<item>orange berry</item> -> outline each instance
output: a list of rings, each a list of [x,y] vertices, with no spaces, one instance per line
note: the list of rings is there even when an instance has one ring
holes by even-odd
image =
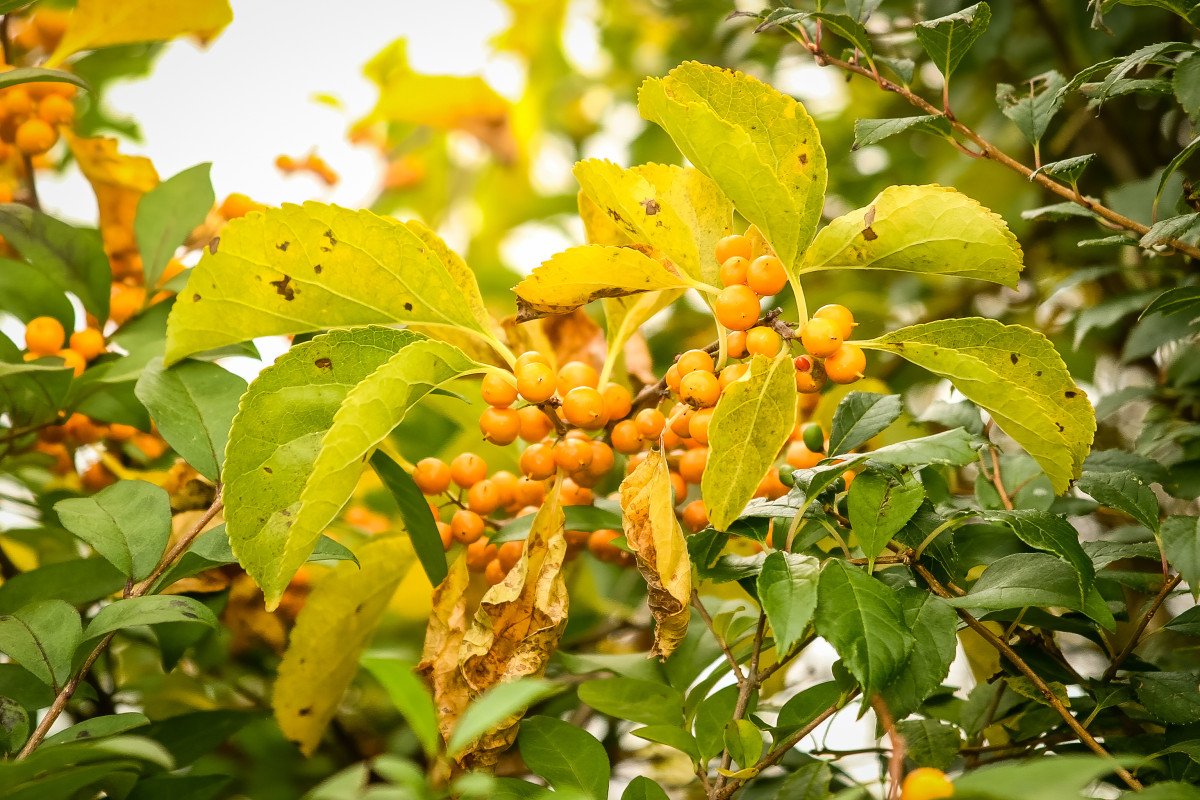
[[[34,101],[29,92],[23,86],[13,86],[0,93],[0,109],[4,116],[18,118],[27,116],[34,111]]]
[[[622,535],[619,531],[608,529],[599,529],[592,532],[588,537],[587,544],[590,553],[599,560],[610,561],[622,551],[611,543]]]
[[[826,381],[825,374],[823,370],[819,372],[815,370],[810,372],[796,371],[796,383],[797,391],[804,395],[815,395],[824,385]]]
[[[683,508],[682,517],[684,524],[693,532],[697,532],[707,527],[709,523],[709,520],[706,507],[701,499],[697,499],[690,502]]]
[[[953,797],[954,791],[954,786],[944,772],[935,768],[923,767],[914,770],[906,775],[902,784],[901,800],[942,800]]]
[[[809,320],[804,326],[801,335],[801,341],[806,351],[811,355],[818,358],[822,358],[832,355],[842,344],[842,337],[832,323],[827,320],[814,318]]]
[[[576,481],[571,478],[567,478],[562,481],[560,492],[560,500],[564,506],[568,506],[591,505],[594,501],[594,496],[590,489],[580,486]]]
[[[501,505],[501,494],[499,488],[490,480],[485,478],[474,483],[467,492],[467,506],[473,511],[482,516],[487,516]]]
[[[592,449],[589,441],[573,438],[566,438],[553,445],[553,451],[556,464],[566,472],[571,473],[586,469],[590,464],[593,457]]]
[[[635,421],[639,433],[644,439],[656,440],[662,433],[666,424],[665,416],[657,409],[649,408],[640,411],[635,417]]]
[[[758,326],[746,332],[746,350],[753,355],[761,355],[772,359],[782,350],[782,338],[776,331],[771,328],[763,326]]]
[[[553,429],[553,423],[547,415],[535,406],[526,406],[518,409],[520,421],[519,437],[526,442],[538,442],[547,437]]]
[[[699,484],[706,466],[709,452],[707,448],[702,447],[695,449],[689,449],[680,456],[678,472],[686,483]]]
[[[849,309],[839,304],[828,304],[818,309],[813,315],[813,319],[823,319],[831,324],[843,340],[849,338],[856,324],[853,316]]]
[[[483,379],[481,386],[481,393],[483,400],[493,407],[506,408],[512,405],[517,398],[518,393],[515,378],[507,373],[489,372]]]
[[[470,543],[466,549],[465,558],[468,569],[475,572],[482,572],[493,559],[497,556],[499,548],[485,538],[481,537]]]
[[[778,294],[787,284],[788,280],[787,273],[780,259],[772,255],[764,255],[755,259],[749,266],[746,277],[746,284],[759,295],[768,296]]]
[[[543,480],[552,476],[556,468],[556,461],[553,449],[549,444],[535,443],[526,448],[520,457],[519,464],[521,470],[524,475],[535,480]]]
[[[683,437],[675,432],[671,427],[667,427],[662,436],[662,445],[668,450],[676,449],[682,446],[683,442]],[[687,421],[690,426],[690,417]],[[678,421],[673,419],[672,422]]]
[[[682,404],[676,407],[673,411],[669,422],[670,432],[681,439],[689,435],[690,421],[694,413],[694,409]]]
[[[118,325],[122,325],[140,311],[145,301],[146,293],[143,287],[120,284],[114,286],[110,295],[110,301],[109,318]]]
[[[91,492],[97,492],[116,482],[116,477],[100,462],[96,462],[86,469],[80,476],[83,488]]]
[[[504,470],[499,470],[493,474],[489,480],[495,486],[499,493],[499,506],[504,507],[513,505],[515,498],[515,490],[517,482],[517,476],[511,472]]]
[[[824,457],[823,453],[811,451],[801,440],[789,442],[786,452],[786,460],[788,465],[795,469],[809,469],[816,466]]]
[[[466,509],[457,509],[452,517],[450,525],[453,538],[463,544],[470,544],[480,539],[485,527],[483,519],[476,512]]]
[[[417,463],[411,477],[424,495],[434,495],[443,493],[448,489],[452,478],[450,467],[440,459],[428,456]]]
[[[81,376],[86,369],[87,363],[83,356],[71,349],[64,349],[59,351],[56,355],[64,361],[64,366],[73,369],[75,378]]]
[[[487,464],[483,458],[473,453],[467,452],[455,457],[450,464],[451,477],[455,484],[463,488],[469,488],[487,476]]]
[[[703,407],[715,405],[720,396],[721,390],[720,384],[716,376],[709,372],[696,371],[684,376],[680,385],[680,399],[699,407]]]
[[[723,288],[714,301],[714,312],[719,323],[732,330],[746,330],[753,327],[759,316],[759,296],[747,286],[734,285]]]
[[[825,373],[830,380],[836,383],[843,384],[853,383],[865,374],[866,360],[862,349],[854,345],[844,344],[825,360],[823,365]]]
[[[120,442],[127,441],[131,439],[139,433],[138,429],[132,426],[119,423],[110,423],[108,427],[108,438],[113,441]]]
[[[632,395],[627,388],[619,384],[610,382],[605,385],[601,391],[604,402],[605,417],[610,421],[622,420],[629,415],[632,408]]]
[[[694,349],[684,352],[675,363],[681,379],[692,372],[701,371],[712,373],[714,369],[714,361],[711,355],[703,350]]]
[[[688,492],[687,483],[681,475],[677,472],[671,471],[670,478],[672,486],[674,500],[674,504],[677,505],[685,500]]]
[[[727,335],[727,348],[728,356],[732,358],[743,358],[747,353],[747,333],[743,331],[730,331]]]
[[[506,572],[498,560],[494,559],[488,562],[484,570],[484,577],[489,586],[495,586],[502,582],[506,576]]]
[[[444,550],[449,550],[453,543],[452,529],[450,524],[440,520],[438,520],[436,524]]]
[[[147,459],[152,461],[157,459],[163,455],[168,448],[164,440],[153,434],[137,434],[132,441],[133,445],[143,453]]]
[[[522,541],[509,541],[501,544],[496,557],[505,573],[511,570],[520,559],[523,553],[524,546]]]
[[[591,441],[592,459],[587,469],[587,473],[591,477],[598,478],[603,476],[611,470],[615,463],[615,459],[612,448],[600,439]]]
[[[514,503],[526,507],[535,506],[541,503],[545,494],[545,484],[540,480],[527,477],[520,477],[517,482],[514,492]],[[550,473],[553,474],[553,462]]]
[[[481,414],[479,424],[481,431],[489,442],[499,445],[507,445],[517,440],[521,427],[521,417],[517,410],[510,408],[503,408],[491,406],[485,409]]]
[[[613,448],[619,452],[626,455],[638,452],[644,443],[635,420],[626,419],[619,422],[613,427],[610,436]]]
[[[16,131],[14,143],[26,155],[35,156],[49,151],[58,140],[58,131],[43,119],[34,117],[27,120],[19,125]]]
[[[518,390],[522,398],[531,403],[542,403],[553,397],[556,389],[554,372],[546,364],[535,362],[520,366],[516,374]]]
[[[71,125],[74,120],[75,108],[73,101],[58,95],[50,95],[39,101],[36,114],[43,120],[51,125]]]
[[[701,445],[707,445],[709,440],[709,428],[714,409],[708,408],[704,408],[695,412],[692,416],[689,423],[689,436]]]
[[[514,365],[514,373],[526,365],[532,363],[539,363],[550,367],[550,363],[546,356],[537,351],[527,351],[519,355]]]
[[[726,367],[722,370],[719,379],[719,383],[722,390],[743,377],[748,372],[749,368],[747,364],[734,364]]]
[[[104,335],[96,328],[87,328],[83,330],[72,333],[70,337],[70,349],[77,351],[85,360],[90,361],[106,351]]]
[[[747,258],[740,256],[734,256],[721,263],[719,276],[722,286],[747,285],[747,275],[750,262]]]
[[[756,490],[755,496],[773,499],[780,497],[788,493],[789,487],[783,484],[779,476],[779,471],[772,466],[762,480]]]
[[[681,379],[681,374],[677,364],[672,364],[667,370],[664,377],[665,382],[669,390],[673,393],[678,393]]]
[[[254,211],[261,210],[263,206],[241,193],[231,193],[222,202],[218,210],[221,216],[228,220],[240,218]]]
[[[752,241],[745,236],[736,234],[724,237],[717,242],[715,249],[715,255],[718,263],[722,263],[735,256],[749,259],[752,253]]]
[[[557,388],[560,394],[564,396],[571,390],[578,387],[589,387],[595,390],[598,386],[599,376],[595,368],[583,361],[569,361],[559,369],[557,380]]]
[[[605,406],[603,395],[596,389],[589,386],[580,385],[568,390],[563,397],[562,412],[565,419],[571,424],[579,428],[592,429],[603,427],[607,421],[604,411]]]
[[[31,353],[39,355],[49,355],[57,353],[63,347],[66,335],[63,326],[57,319],[47,316],[42,316],[30,320],[26,327],[25,336],[26,349]]]
[[[92,444],[101,440],[104,435],[103,427],[96,425],[88,416],[76,412],[71,414],[69,418],[63,423],[63,431],[66,438],[78,444]]]

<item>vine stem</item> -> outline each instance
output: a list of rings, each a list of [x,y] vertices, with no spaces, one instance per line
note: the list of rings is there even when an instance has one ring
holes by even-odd
[[[810,53],[819,66],[829,65],[868,79],[877,84],[881,89],[898,95],[926,114],[944,117],[955,131],[979,148],[978,157],[989,159],[1035,182],[1057,195],[1090,211],[1110,226],[1136,233],[1140,237],[1149,231],[1150,227],[1135,221],[1092,199],[1083,196],[1069,186],[1059,183],[1043,173],[1034,170],[1004,152],[971,128],[906,87],[882,77],[859,65],[837,58],[822,50],[819,45],[810,41],[797,39],[801,46]],[[1200,259],[1200,248],[1177,239],[1169,239],[1166,243],[1176,250],[1196,259]]]
[[[1182,579],[1182,574],[1178,574],[1169,580],[1165,581],[1162,588],[1141,616],[1137,625],[1123,648],[1114,658],[1102,676],[1102,682],[1108,683],[1115,675],[1121,665],[1141,642],[1142,636],[1150,621],[1174,589],[1178,586]]]
[[[760,612],[753,642],[753,646],[747,672],[743,680],[739,680],[739,691],[732,719],[736,722],[744,718],[748,707],[751,693],[758,685],[758,670],[767,621],[765,613]],[[714,794],[718,796],[728,779],[721,771],[727,771],[732,761],[731,754],[727,746],[722,753],[720,764],[720,770],[712,789]]]
[[[890,783],[888,790],[888,800],[897,800],[903,777],[903,766],[906,749],[903,737],[896,731],[895,720],[882,695],[877,694],[872,697],[871,704],[892,745],[888,760],[888,771]]]
[[[1062,703],[1037,672],[1014,651],[1009,644],[1001,639],[986,626],[964,609],[958,608],[957,613],[967,625],[1018,669],[1037,689],[1083,744],[1099,756],[1112,760],[1112,755],[1080,723]],[[926,567],[920,564],[913,564],[914,569],[936,594],[944,598],[949,598],[953,596]],[[1128,770],[1114,761],[1114,771],[1132,791],[1141,791],[1144,787]]]
[[[26,758],[40,745],[55,722],[59,718],[81,683],[99,658],[106,650],[116,634],[115,630],[102,638],[88,655],[80,667],[56,695],[53,702],[29,739],[16,757],[18,761]],[[154,584],[166,571],[190,546],[222,509],[221,487],[218,486],[217,495],[209,508],[188,532],[184,534],[159,562],[146,579],[126,589],[123,596],[128,599],[146,595]]]

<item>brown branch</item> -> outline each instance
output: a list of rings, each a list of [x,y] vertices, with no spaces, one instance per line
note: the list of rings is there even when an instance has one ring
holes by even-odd
[[[992,466],[991,481],[999,495],[1002,502],[1006,510],[1010,511],[1014,510],[1014,506],[1004,485],[1002,478],[998,454],[995,446],[990,446],[989,449],[991,457]],[[982,452],[979,457],[982,459]]]
[[[744,718],[749,704],[750,695],[754,688],[758,686],[758,669],[767,620],[764,612],[760,612],[754,637],[751,657],[745,679],[739,681],[739,691],[732,719],[736,722]],[[727,781],[727,777],[719,771],[712,789],[713,794],[718,796]],[[720,764],[720,770],[727,771],[731,765],[732,757],[727,746],[722,753]]]
[[[1182,579],[1182,575],[1178,573],[1175,577],[1165,582],[1163,586],[1140,618],[1138,623],[1126,644],[1113,660],[1102,676],[1102,682],[1108,682],[1113,678],[1123,663],[1140,643],[1142,635],[1153,617],[1173,590],[1178,586]]]
[[[871,704],[881,724],[886,731],[892,746],[888,761],[888,771],[890,783],[888,790],[888,800],[897,800],[903,777],[903,764],[906,750],[906,746],[903,738],[896,730],[894,718],[882,695],[877,694],[872,697]]]

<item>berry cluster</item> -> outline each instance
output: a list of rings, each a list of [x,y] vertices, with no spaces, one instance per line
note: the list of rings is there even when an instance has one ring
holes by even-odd
[[[339,176],[322,157],[314,153],[310,153],[304,157],[298,159],[283,153],[275,158],[275,166],[283,173],[288,174],[299,172],[307,172],[313,174],[328,186],[332,187],[338,183]]]

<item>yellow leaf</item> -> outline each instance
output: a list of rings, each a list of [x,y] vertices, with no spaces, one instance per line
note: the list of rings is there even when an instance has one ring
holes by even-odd
[[[686,288],[689,284],[658,261],[634,247],[618,247],[592,244],[570,248],[555,255],[538,267],[515,287],[519,312],[518,319],[523,321],[546,315],[564,314],[600,298],[624,296],[665,289]]]
[[[433,593],[433,607],[427,624],[422,657],[417,669],[431,687],[438,719],[438,727],[444,741],[448,741],[457,722],[469,702],[470,692],[459,668],[459,653],[468,622],[468,605],[467,590],[470,580],[465,558],[461,556],[451,565],[447,575]]]
[[[48,67],[58,66],[69,56],[80,51],[116,45],[170,40],[183,35],[193,35],[206,42],[216,36],[233,19],[228,0],[82,0],[78,0],[62,40],[46,63]]]
[[[315,586],[298,618],[278,673],[272,700],[276,720],[287,737],[295,742],[306,755],[314,751],[343,694],[358,671],[360,658],[393,594],[413,562],[413,551],[406,536],[388,536],[373,539],[357,549],[358,565],[351,561],[342,561]]]
[[[591,159],[576,163],[574,173],[584,192],[626,237],[633,242],[648,245],[657,251],[654,255],[668,259],[680,272],[695,280],[716,288],[720,285],[715,249],[717,241],[732,231],[732,206],[716,184],[698,170],[668,165],[646,164],[626,169],[607,161]]]
[[[133,226],[138,205],[143,195],[158,185],[159,178],[151,161],[146,157],[125,155],[118,153],[118,140],[111,138],[79,138],[67,132],[67,142],[85,177],[92,186],[97,198],[100,229],[106,252],[115,257],[136,247]]]
[[[647,458],[620,485],[620,497],[625,535],[629,546],[635,555],[638,568],[648,584],[648,602],[656,623],[652,655],[665,659],[674,651],[686,634],[690,615],[689,607],[692,593],[692,572],[685,539],[674,512],[671,480],[666,458],[659,448],[647,452]]]
[[[542,676],[565,627],[569,600],[562,570],[567,547],[564,533],[565,518],[559,499],[559,485],[557,481],[535,517],[521,557],[503,581],[485,593],[463,638],[459,662],[461,671],[473,697],[499,684],[523,677]],[[514,740],[520,713],[503,721],[456,757],[461,766],[489,767]]]

